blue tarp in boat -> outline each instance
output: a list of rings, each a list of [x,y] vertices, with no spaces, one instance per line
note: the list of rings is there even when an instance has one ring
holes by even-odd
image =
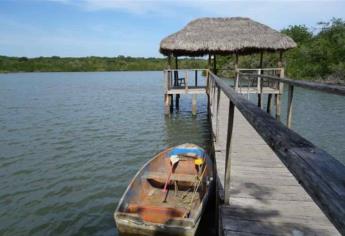
[[[170,157],[176,155],[194,155],[198,157],[205,158],[205,153],[203,149],[197,148],[183,148],[175,147],[170,151],[168,156],[166,157]]]

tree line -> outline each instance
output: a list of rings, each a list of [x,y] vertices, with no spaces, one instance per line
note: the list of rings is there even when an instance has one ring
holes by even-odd
[[[288,76],[295,79],[318,80],[328,81],[338,83],[345,83],[345,20],[334,18],[327,22],[319,22],[315,27],[309,28],[304,25],[295,25],[285,28],[281,32],[293,38],[298,45],[297,48],[292,49],[284,53],[284,58],[286,70]],[[43,57],[33,58],[0,56],[0,72],[68,72],[91,71],[131,71],[162,70],[167,67],[167,60],[163,58],[149,58],[118,56],[116,57],[81,57],[77,58],[71,57]],[[203,58],[184,58],[179,60],[179,68],[207,68],[207,59]],[[259,55],[251,55],[249,56],[240,56],[239,67],[258,68]],[[234,56],[221,56],[217,58],[217,67],[221,69],[232,67],[234,60]],[[264,67],[277,67],[278,54],[264,53]]]
[[[327,22],[321,22],[317,23],[316,27],[309,28],[304,25],[292,25],[280,31],[294,39],[298,46],[285,52],[283,57],[287,76],[294,79],[313,80],[323,81],[327,82],[345,84],[345,20],[334,18]],[[261,55],[242,56],[239,59],[239,66],[245,68],[258,68]],[[264,53],[264,67],[277,67],[277,61],[280,59],[278,53]],[[222,56],[219,61],[221,68],[231,68],[234,61],[234,56]]]
[[[95,71],[135,71],[158,70],[162,70],[167,67],[167,60],[163,58],[151,58],[129,57],[122,56],[112,57],[58,57],[59,56],[47,57],[30,58],[22,57],[12,57],[0,56],[0,72],[80,72],[84,71],[88,72]],[[204,59],[193,58],[179,59],[179,66],[182,68],[203,68],[207,65]]]

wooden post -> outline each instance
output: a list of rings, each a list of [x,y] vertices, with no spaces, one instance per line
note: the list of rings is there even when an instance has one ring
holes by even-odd
[[[188,94],[188,82],[189,80],[188,75],[188,71],[186,71],[185,74],[185,93]]]
[[[164,93],[166,94],[168,90],[168,86],[169,88],[168,83],[168,71],[164,70]]]
[[[165,115],[169,115],[170,113],[171,105],[170,107],[171,101],[171,95],[168,94],[168,90],[170,89],[171,77],[171,55],[168,55],[168,70],[166,74],[165,73],[166,89],[164,96],[164,113]]]
[[[216,96],[215,98],[216,94],[216,89],[217,87],[215,82],[213,82],[213,86],[212,97],[213,95],[212,102],[213,107],[212,105],[213,109],[212,107],[213,111],[212,109],[212,116],[214,115],[215,111],[215,109],[216,105],[215,107]]]
[[[169,115],[170,113],[170,96],[169,94],[165,94],[164,97],[164,111],[165,115]]]
[[[262,77],[258,76],[258,80],[257,84],[258,88],[258,108],[259,106],[262,110],[263,108],[263,92],[262,94],[263,88],[263,84]],[[261,75],[262,74],[263,62],[263,53],[261,50],[260,55],[260,63],[259,68],[260,68],[258,72],[258,75]]]
[[[275,100],[276,114],[275,113],[276,120],[280,121],[281,111],[280,95],[279,94],[275,94]],[[279,85],[280,83],[278,82],[278,86],[281,86]]]
[[[271,113],[272,103],[272,94],[270,94],[272,93],[268,94],[267,107],[267,113],[271,114],[269,113]]]
[[[289,85],[288,90],[288,97],[287,114],[287,127],[290,128],[291,128],[292,118],[292,107],[293,95],[294,87],[293,85]]]
[[[197,94],[193,94],[192,97],[192,115],[194,115],[194,117],[197,113]]]
[[[279,51],[279,56],[278,67],[282,68],[283,66],[283,51]]]
[[[169,55],[168,58],[168,69],[171,69],[172,68],[171,63],[171,57],[173,56]]]
[[[231,143],[234,119],[234,112],[235,108],[234,103],[230,100],[229,99],[229,104],[228,123],[227,139],[226,148],[225,172],[224,187],[224,202],[225,204],[229,204],[230,196],[230,185],[231,167],[231,159],[230,155],[231,151]]]
[[[216,55],[212,56],[214,57],[213,60],[213,73],[217,75],[217,71],[216,62]]]
[[[263,98],[264,93],[263,95],[263,86],[264,86],[263,82],[263,78],[261,76],[260,79],[260,106],[259,106],[262,110],[264,105],[263,102],[264,99]]]
[[[215,136],[216,143],[218,141],[219,133],[219,110],[221,90],[218,86],[217,89],[217,102],[216,117],[216,136],[215,134],[216,138]]]
[[[176,69],[174,73],[174,86],[178,86],[178,58],[179,57],[175,56],[175,69]]]
[[[174,103],[173,98],[173,94],[170,94],[170,103],[169,101],[170,105],[170,112],[173,112],[173,105]]]
[[[235,69],[235,77],[236,75],[235,84],[235,91],[237,91],[239,86],[239,78],[238,63],[238,58],[239,60],[238,55],[236,52],[235,61],[235,67],[234,65]]]
[[[175,60],[175,70],[176,68],[175,75],[175,80],[176,86],[179,86],[178,81],[179,77],[178,72],[178,58],[176,55]],[[175,100],[175,104],[176,110],[179,110],[179,106],[180,94],[176,94]]]
[[[206,91],[209,96],[210,92],[210,78],[208,77],[210,77],[208,68],[206,71]]]
[[[279,122],[280,121],[281,113],[281,96],[283,93],[284,87],[283,83],[279,82],[278,83],[278,87],[279,93],[275,95],[276,114],[276,118]],[[280,73],[280,78],[284,78],[284,70],[282,61],[283,51],[278,52],[280,53],[278,65],[281,68]]]
[[[199,86],[198,85],[198,70],[195,70],[195,87]]]
[[[176,110],[179,110],[179,106],[180,94],[176,94],[175,105]]]
[[[263,82],[261,77],[260,76],[262,72],[261,73],[261,69],[259,69],[258,72],[257,82],[258,98],[258,107],[263,108]]]
[[[208,69],[211,70],[211,54],[209,54],[208,57]]]

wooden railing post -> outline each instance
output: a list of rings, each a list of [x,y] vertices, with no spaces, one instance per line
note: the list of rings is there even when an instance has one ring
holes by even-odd
[[[294,87],[293,85],[289,85],[288,90],[288,97],[287,114],[287,127],[290,128],[291,128],[292,118],[292,107],[293,97]]]
[[[230,200],[230,185],[231,165],[231,155],[230,157],[231,151],[232,132],[233,130],[235,104],[229,99],[229,104],[228,121],[227,140],[226,144],[225,169],[224,189],[224,202],[225,204],[229,204]]]
[[[210,81],[208,68],[206,71],[206,90],[209,95],[210,93],[210,87],[209,89],[210,85]]]
[[[257,79],[257,87],[258,95],[259,95],[261,85],[260,86],[261,82],[261,77],[259,76],[260,74],[260,68],[257,73],[258,74]],[[260,101],[261,103],[260,98],[261,100],[260,96],[258,96],[258,103],[258,107],[260,107]]]
[[[212,103],[213,105],[216,99],[215,97],[216,93],[216,84],[214,81],[213,86],[212,91],[213,89],[212,93],[213,99],[212,98],[213,103]],[[215,106],[213,106],[212,115],[215,113]]]
[[[263,108],[263,81],[261,76],[260,75],[262,74],[262,70],[260,68],[258,71],[257,90],[258,88],[258,108],[259,106],[262,110]]]
[[[164,73],[164,92],[166,93],[168,90],[168,81],[167,72],[165,69],[163,73]]]
[[[172,72],[173,71],[169,70],[168,75],[168,87],[169,85],[168,89],[171,89],[172,85]]]
[[[235,91],[238,91],[239,85],[239,75],[240,77],[239,70],[237,69],[235,69],[236,78],[235,83]]]
[[[277,89],[279,90],[278,94],[275,95],[275,97],[276,103],[275,101],[276,109],[276,118],[279,122],[280,121],[281,113],[281,96],[283,93],[284,88],[284,84],[282,82],[278,81],[278,87]],[[280,71],[280,78],[284,78],[284,68],[281,68]]]
[[[185,74],[185,89],[186,95],[188,92],[188,79],[189,81],[188,75],[188,71],[186,71]]]
[[[218,141],[219,133],[219,110],[221,90],[218,86],[217,89],[217,103],[216,118],[216,142]]]

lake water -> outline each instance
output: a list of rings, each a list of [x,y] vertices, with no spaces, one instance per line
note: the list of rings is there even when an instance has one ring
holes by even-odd
[[[182,96],[179,113],[166,118],[163,113],[163,72],[110,72],[108,73],[34,73],[4,74],[0,76],[0,235],[117,235],[113,219],[113,212],[128,183],[140,166],[156,153],[166,147],[186,142],[192,142],[208,148],[210,135],[207,117],[206,96],[198,96],[198,113],[196,117],[191,117],[191,98]],[[295,130],[345,163],[345,152],[344,148],[345,136],[345,98],[296,88],[293,125]]]

